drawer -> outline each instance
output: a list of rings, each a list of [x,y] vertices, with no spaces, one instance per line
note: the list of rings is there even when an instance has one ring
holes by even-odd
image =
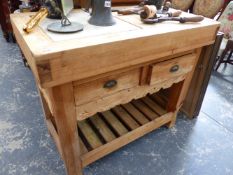
[[[140,69],[135,69],[137,70],[133,70],[126,72],[114,75],[109,76],[95,80],[86,83],[74,85],[75,102],[77,107],[78,106],[104,97],[111,95],[120,91],[134,87],[138,85],[139,83]]]
[[[182,76],[186,74],[192,70],[194,66],[196,58],[196,54],[190,54],[183,56],[166,61],[154,64],[150,66],[150,75],[148,79],[150,85],[160,83],[169,79],[173,79],[177,77]]]

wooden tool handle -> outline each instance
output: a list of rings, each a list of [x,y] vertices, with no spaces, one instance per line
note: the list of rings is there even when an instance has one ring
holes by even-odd
[[[143,11],[140,15],[141,18],[145,19],[149,18],[153,18],[156,14],[157,13],[157,9],[156,6],[152,5],[146,5],[143,7]]]
[[[138,12],[135,10],[118,10],[117,13],[123,15],[128,15],[135,14]]]
[[[112,12],[117,12],[119,14],[124,15],[139,14],[139,12],[144,8],[142,7],[137,7],[135,8],[118,9],[112,9]]]
[[[204,18],[204,17],[199,15],[198,16],[190,17],[181,17],[180,19],[180,23],[193,22],[199,22],[205,19]]]
[[[181,10],[177,10],[173,12],[169,12],[168,15],[171,17],[179,17],[181,15],[182,11]]]

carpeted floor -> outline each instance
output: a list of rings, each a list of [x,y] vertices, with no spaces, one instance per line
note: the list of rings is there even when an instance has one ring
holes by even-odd
[[[190,175],[233,175],[233,95],[232,91],[233,87],[233,66],[228,66],[225,70],[222,65],[219,73],[213,73],[207,92],[202,109],[202,111],[198,119],[188,120],[184,116],[180,116],[175,127],[171,129],[162,128],[151,133],[96,162],[87,167],[84,171],[84,175]],[[21,60],[21,55],[19,49],[16,44],[5,42],[0,31],[0,175],[65,175],[64,165],[58,154],[56,147],[48,133],[45,125],[42,110],[32,74],[29,69],[25,68]]]

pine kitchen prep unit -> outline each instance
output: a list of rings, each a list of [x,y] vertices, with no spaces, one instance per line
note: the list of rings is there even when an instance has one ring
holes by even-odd
[[[32,14],[28,13],[11,15],[11,19],[15,36],[20,47],[34,75],[40,95],[48,129],[56,144],[59,152],[64,161],[68,175],[81,175],[84,167],[144,135],[164,125],[169,128],[174,126],[177,114],[188,90],[193,73],[203,47],[214,43],[215,38],[219,27],[219,23],[210,19],[206,19],[199,23],[192,23],[182,24],[175,22],[165,22],[160,24],[150,25],[143,24],[137,15],[121,16],[114,15],[117,25],[109,27],[98,27],[89,25],[87,21],[89,17],[87,13],[80,10],[75,10],[70,14],[71,21],[76,20],[84,25],[84,32],[64,35],[47,32],[46,27],[52,20],[46,19],[31,34],[25,34],[22,29]],[[157,93],[162,89],[170,88],[166,99]],[[191,15],[182,12],[183,16]]]

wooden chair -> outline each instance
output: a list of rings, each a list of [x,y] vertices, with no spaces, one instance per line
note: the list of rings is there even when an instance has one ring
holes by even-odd
[[[176,9],[178,9],[184,11],[188,11],[192,13],[204,16],[210,18],[214,18],[219,12],[222,8],[224,3],[224,0],[170,0],[172,3],[172,7]]]
[[[192,6],[194,2],[194,0],[173,0],[171,1],[172,3],[172,8],[177,9],[184,11],[188,11]]]
[[[232,0],[225,0],[224,3],[222,10],[222,13],[224,11],[227,6],[231,1]]]
[[[193,7],[193,11],[191,11],[195,14],[204,16],[210,18],[214,18],[221,10],[224,4],[224,0],[195,0]]]
[[[221,23],[220,31],[224,33],[224,38],[221,45],[218,55],[219,58],[215,68],[216,72],[222,63],[228,64],[226,63],[233,64],[233,60],[231,58],[233,51],[233,2],[231,1],[227,6],[219,19],[219,20]],[[225,58],[228,52],[229,54],[228,56],[225,60]]]

